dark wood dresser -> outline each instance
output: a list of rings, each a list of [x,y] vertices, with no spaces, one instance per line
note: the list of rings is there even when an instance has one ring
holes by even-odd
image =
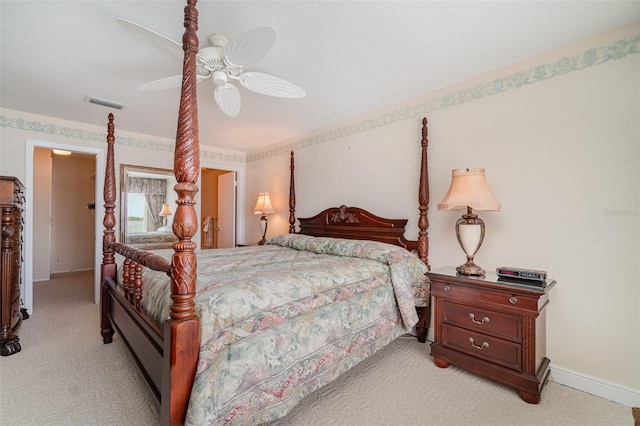
[[[0,176],[0,206],[2,217],[1,253],[0,264],[0,276],[1,280],[0,297],[0,355],[7,356],[19,352],[21,349],[17,333],[22,321],[20,292],[22,275],[21,271],[23,259],[23,243],[22,239],[23,223],[23,211],[25,199],[24,187],[20,181],[13,177]]]
[[[494,273],[488,273],[483,277],[458,276],[454,267],[441,269],[428,273],[431,283],[431,292],[434,298],[435,339],[431,346],[431,354],[437,367],[445,368],[452,364],[516,389],[523,400],[529,403],[538,404],[542,390],[548,379],[550,360],[546,357],[545,316],[549,290],[555,285],[555,281],[549,280],[544,288],[512,281],[503,281]]]

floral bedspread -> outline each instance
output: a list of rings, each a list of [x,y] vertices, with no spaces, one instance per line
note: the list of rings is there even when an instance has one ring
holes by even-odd
[[[127,236],[127,244],[134,245],[156,243],[166,243],[170,244],[178,241],[178,238],[171,232],[142,232],[140,233],[129,233]]]
[[[331,381],[414,326],[417,321],[412,286],[425,283],[426,266],[414,255],[396,246],[375,242],[311,237],[292,233],[271,238],[265,246],[199,251],[196,304],[201,326],[201,349],[186,422],[191,425],[263,423],[284,416],[303,397]],[[169,284],[167,275],[145,271],[142,306],[161,322],[169,315]],[[156,252],[170,257],[171,249]]]

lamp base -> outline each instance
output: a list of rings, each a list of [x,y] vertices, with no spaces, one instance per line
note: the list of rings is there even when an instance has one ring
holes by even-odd
[[[268,221],[266,216],[267,215],[263,214],[260,219],[260,223],[262,235],[262,239],[256,244],[260,245],[264,245],[266,242],[266,233],[268,225]]]
[[[465,264],[456,267],[456,271],[458,275],[475,276],[484,276],[487,272],[473,262],[473,259],[469,259]]]
[[[459,275],[474,276],[484,276],[486,272],[480,267],[474,263],[474,256],[481,246],[485,232],[485,228],[484,221],[475,214],[473,214],[471,207],[467,207],[467,213],[462,216],[456,223],[456,235],[459,243],[466,255],[467,261],[466,263],[457,267],[456,270]]]

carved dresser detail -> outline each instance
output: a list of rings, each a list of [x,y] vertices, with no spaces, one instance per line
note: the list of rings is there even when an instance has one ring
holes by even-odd
[[[21,350],[17,333],[22,321],[20,290],[22,282],[22,276],[21,272],[23,243],[22,239],[23,223],[23,211],[25,198],[24,187],[20,181],[13,177],[0,176],[0,205],[2,221],[0,270],[1,285],[0,290],[0,355],[5,356],[11,355]]]

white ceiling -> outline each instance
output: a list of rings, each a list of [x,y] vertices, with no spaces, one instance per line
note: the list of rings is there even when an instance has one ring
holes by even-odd
[[[591,1],[473,2],[445,1],[199,1],[200,43],[205,46],[208,35],[214,32],[230,37],[259,26],[274,26],[278,34],[274,48],[251,70],[265,72],[288,80],[302,87],[308,95],[301,99],[279,99],[253,93],[241,88],[242,106],[239,116],[231,119],[219,111],[213,99],[213,83],[207,80],[198,84],[200,143],[245,152],[298,136],[559,47],[640,20],[640,2]],[[0,107],[103,126],[110,111],[116,115],[116,129],[175,139],[179,89],[150,92],[137,92],[136,87],[146,82],[181,73],[182,61],[116,23],[116,17],[126,18],[180,42],[183,31],[183,1],[0,1],[1,29]],[[127,105],[120,112],[83,101],[87,95]]]

